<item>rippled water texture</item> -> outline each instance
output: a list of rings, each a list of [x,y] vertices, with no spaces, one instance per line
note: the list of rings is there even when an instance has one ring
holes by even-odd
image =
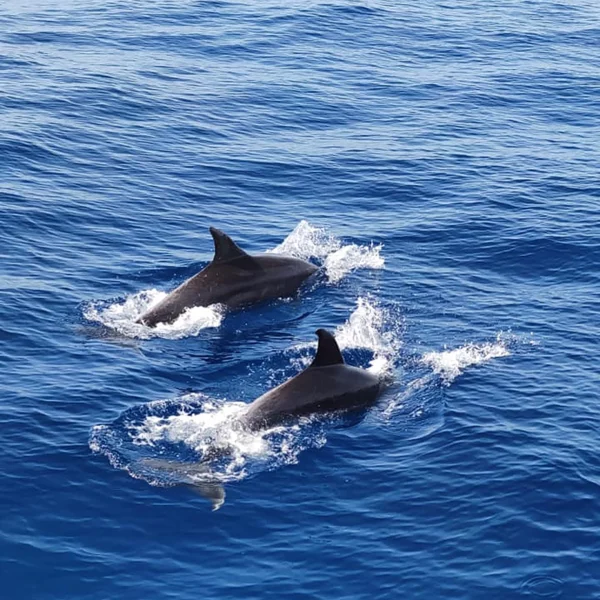
[[[0,568],[2,600],[210,599],[467,599],[556,598],[584,600],[600,597],[600,497],[598,336],[600,332],[600,148],[600,4],[591,1],[321,2],[19,2],[9,0],[0,6],[0,475]],[[209,225],[225,230],[248,252],[279,252],[311,260],[321,269],[295,296],[233,313],[216,306],[191,309],[172,324],[152,329],[134,323],[141,313],[212,259]],[[235,426],[236,417],[250,401],[304,368],[312,358],[319,326],[334,330],[348,362],[378,374],[387,385],[378,404],[359,418],[331,416],[251,434]],[[202,461],[215,442],[230,449],[205,471]]]

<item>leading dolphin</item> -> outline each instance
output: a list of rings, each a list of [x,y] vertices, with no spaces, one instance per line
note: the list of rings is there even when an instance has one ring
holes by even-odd
[[[334,336],[323,328],[316,331],[319,340],[316,354],[312,362],[305,370],[253,401],[239,420],[239,425],[252,431],[270,428],[275,425],[294,421],[303,416],[361,409],[370,406],[376,401],[381,389],[380,378],[366,370],[346,365]],[[186,463],[148,458],[141,460],[142,464],[157,470],[177,474],[184,483],[211,501],[213,510],[217,510],[224,504],[225,492],[222,484],[211,471],[211,462],[229,453],[228,447],[214,447],[200,463]]]
[[[250,255],[240,249],[232,239],[220,230],[211,226],[210,231],[214,241],[215,253],[213,261],[201,271],[186,281],[174,290],[164,299],[141,316],[137,322],[153,328],[159,323],[173,323],[187,308],[217,304],[223,304],[230,308],[237,308],[269,299],[291,296],[308,277],[318,270],[316,266],[308,262],[292,257],[273,254]]]

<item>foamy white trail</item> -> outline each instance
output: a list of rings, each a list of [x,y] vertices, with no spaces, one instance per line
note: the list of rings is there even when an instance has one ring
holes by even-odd
[[[491,342],[478,344],[470,343],[452,350],[434,351],[426,353],[422,356],[421,361],[423,364],[429,366],[435,374],[439,375],[442,381],[445,385],[449,385],[470,366],[481,364],[493,359],[510,355],[507,341],[502,334],[498,334],[495,342]]]
[[[136,337],[142,339],[148,339],[152,337],[160,337],[170,339],[177,339],[189,336],[197,336],[201,330],[210,327],[218,327],[221,323],[225,313],[224,308],[219,305],[214,305],[207,307],[195,307],[187,309],[171,324],[160,323],[152,328],[136,323],[137,319],[167,296],[166,292],[150,289],[128,296],[124,301],[104,306],[102,302],[92,302],[84,311],[84,316],[87,320],[100,323],[129,337]]]
[[[303,219],[283,242],[268,252],[290,255],[304,260],[319,259],[323,261],[323,267],[329,282],[336,283],[349,273],[359,269],[382,269],[384,265],[384,260],[381,254],[382,245],[368,245],[344,244],[337,238],[322,228],[315,227]]]

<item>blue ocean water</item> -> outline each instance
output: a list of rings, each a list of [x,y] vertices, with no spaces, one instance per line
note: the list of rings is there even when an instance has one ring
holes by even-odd
[[[600,269],[600,6],[591,0],[467,2],[316,1],[34,2],[6,1],[0,7],[0,422],[1,426],[0,573],[2,600],[144,598],[432,599],[600,598],[600,410],[597,360]],[[197,310],[156,332],[134,324],[141,311],[212,259],[209,225],[221,227],[249,251],[282,250],[321,264],[321,275],[293,298],[226,315],[216,307]],[[384,374],[390,383],[377,406],[356,422],[318,421],[250,437],[230,428],[228,419],[245,404],[300,370],[313,352],[317,327],[335,330],[349,362]],[[228,495],[217,512],[185,485],[195,474],[147,468],[146,457],[193,463],[216,437],[236,448],[217,473]]]

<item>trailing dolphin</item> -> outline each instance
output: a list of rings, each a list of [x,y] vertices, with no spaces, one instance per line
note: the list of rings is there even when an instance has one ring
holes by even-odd
[[[323,328],[316,331],[319,340],[317,352],[310,366],[300,373],[252,402],[242,419],[242,424],[253,430],[267,428],[295,417],[313,414],[356,409],[370,405],[376,400],[380,390],[379,378],[366,370],[346,365],[334,336]]]
[[[137,322],[153,327],[160,323],[173,323],[187,308],[217,304],[223,304],[230,308],[237,308],[270,299],[289,296],[296,292],[303,282],[317,270],[316,266],[308,262],[292,257],[273,254],[250,255],[238,247],[232,239],[220,230],[211,227],[210,232],[214,240],[215,252],[213,260],[201,271],[186,281],[174,290],[164,299],[141,316]]]
[[[310,366],[297,375],[253,401],[239,419],[239,425],[253,431],[270,428],[275,425],[295,420],[302,416],[360,409],[372,405],[380,393],[380,381],[378,377],[366,370],[346,365],[334,336],[323,328],[316,331],[319,341],[316,354]],[[141,462],[154,469],[177,474],[184,483],[211,501],[214,511],[221,507],[225,499],[225,489],[211,471],[211,462],[229,453],[229,448],[216,446],[209,451],[209,455],[199,463],[185,463],[147,458]]]

